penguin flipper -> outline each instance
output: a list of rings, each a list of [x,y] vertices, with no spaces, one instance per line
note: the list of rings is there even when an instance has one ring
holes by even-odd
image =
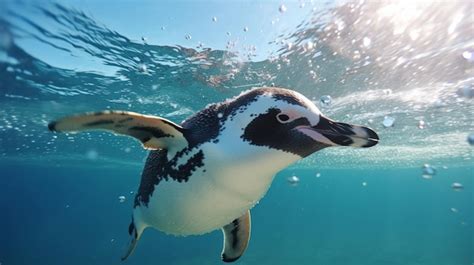
[[[141,236],[145,228],[146,227],[139,226],[141,227],[137,227],[134,222],[134,218],[132,216],[132,221],[129,227],[130,242],[129,243],[127,249],[125,253],[121,258],[122,261],[126,260],[133,252],[134,251]]]
[[[49,123],[48,127],[50,131],[65,132],[74,132],[90,130],[103,130],[110,131],[117,134],[130,136],[136,138],[142,143],[144,148],[153,150],[160,149],[167,149],[174,148],[178,150],[184,147],[188,144],[186,139],[183,133],[185,129],[178,125],[166,119],[155,116],[144,115],[137,113],[122,111],[101,111],[103,112],[87,113],[81,115],[65,117],[59,120]]]
[[[221,257],[224,262],[231,262],[235,261],[241,257],[247,248],[250,237],[251,229],[251,221],[250,212],[248,209],[247,213],[231,222],[231,223],[223,227],[222,229],[224,236],[224,243],[222,252]]]

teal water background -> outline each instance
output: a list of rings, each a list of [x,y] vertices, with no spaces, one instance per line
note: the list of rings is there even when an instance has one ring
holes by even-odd
[[[289,186],[285,178],[289,172],[285,171],[279,174],[267,195],[252,211],[252,236],[249,248],[243,258],[236,264],[468,264],[472,259],[472,192],[453,192],[450,187],[453,176],[465,176],[455,178],[468,188],[474,185],[467,169],[448,169],[430,181],[420,178],[418,169],[390,169],[386,170],[323,170],[317,179],[314,171],[304,170],[292,172],[300,176],[301,184],[295,187]],[[128,192],[135,189],[140,169],[118,170],[91,168],[85,166],[68,168],[1,166],[8,179],[2,178],[2,200],[0,206],[9,213],[1,221],[3,239],[1,244],[3,264],[120,264],[119,258],[128,239],[127,230],[132,202]],[[220,264],[219,255],[222,244],[222,236],[220,230],[203,236],[189,237],[174,237],[152,230],[146,230],[136,251],[126,264]],[[123,194],[129,199],[124,203],[118,203],[117,197]],[[458,213],[453,213],[450,208],[458,208]]]
[[[208,104],[226,99],[254,86],[277,86],[295,89],[314,101],[326,115],[337,120],[370,126],[380,134],[381,143],[370,149],[335,148],[321,151],[279,173],[268,193],[252,211],[252,236],[248,250],[236,264],[324,264],[471,265],[474,261],[473,201],[473,147],[466,139],[474,131],[472,90],[474,55],[472,3],[407,1],[391,2],[286,2],[287,12],[279,12],[280,1],[226,3],[215,1],[142,2],[78,1],[55,3],[43,1],[3,1],[0,16],[0,264],[119,264],[127,241],[133,194],[137,187],[146,152],[135,141],[101,132],[62,135],[47,132],[47,123],[61,116],[88,111],[119,109],[161,116],[179,122]],[[151,229],[146,231],[135,253],[124,264],[220,264],[221,231],[197,237],[172,237]],[[429,164],[437,170],[431,178],[423,178],[423,164]],[[325,107],[318,99],[323,95],[331,95],[332,103]],[[300,178],[299,185],[291,186],[286,179],[294,174]],[[382,123],[387,115],[396,119],[393,126],[385,127]],[[465,187],[458,191],[451,189],[455,181]],[[119,202],[118,196],[126,196],[125,202]]]

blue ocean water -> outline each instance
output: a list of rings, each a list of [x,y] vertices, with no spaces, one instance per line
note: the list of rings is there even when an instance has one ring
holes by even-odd
[[[89,111],[117,109],[162,116],[178,123],[210,103],[221,101],[255,86],[279,86],[299,91],[315,102],[326,115],[337,120],[370,126],[380,134],[381,142],[371,149],[334,148],[321,151],[279,173],[267,194],[252,211],[252,236],[248,250],[235,264],[346,264],[469,265],[474,263],[473,202],[473,147],[468,140],[474,131],[473,87],[474,55],[472,3],[464,2],[383,1],[377,2],[238,2],[226,3],[214,1],[153,3],[76,1],[59,3],[38,1],[4,1],[0,16],[0,219],[0,264],[118,264],[126,246],[133,199],[147,152],[135,141],[102,132],[74,134],[53,134],[47,130],[48,122],[62,116]],[[222,233],[218,230],[204,236],[174,237],[149,229],[144,234],[134,254],[123,264],[221,264]],[[289,185],[289,176],[299,176],[299,185]],[[331,96],[331,104],[321,103],[320,96]],[[453,182],[462,184],[463,189],[452,189]],[[435,172],[426,175],[425,163]]]

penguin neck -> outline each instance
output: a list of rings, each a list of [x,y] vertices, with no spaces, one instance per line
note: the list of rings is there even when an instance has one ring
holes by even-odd
[[[252,153],[245,155],[244,153],[236,154],[237,153],[230,154],[227,161],[231,163],[226,166],[221,175],[216,175],[215,182],[219,185],[240,198],[245,201],[249,208],[253,207],[266,193],[271,185],[275,175],[290,164],[299,159],[296,155],[290,153],[286,153],[270,150],[274,152],[262,152],[256,146]]]
[[[225,190],[242,199],[251,207],[256,203],[264,196],[271,184],[276,173],[293,163],[302,158],[294,154],[268,148],[269,147],[251,145],[247,142],[241,141],[231,141],[227,142],[225,138],[221,138],[218,143],[212,143],[203,147],[208,159],[219,165],[219,168],[212,172],[213,181],[218,187]]]

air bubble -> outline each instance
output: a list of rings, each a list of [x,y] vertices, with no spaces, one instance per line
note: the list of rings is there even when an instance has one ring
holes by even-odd
[[[304,46],[305,50],[306,50],[308,51],[313,49],[314,47],[314,43],[310,41],[307,41]]]
[[[147,71],[147,66],[144,64],[138,64],[137,69],[138,67],[138,71],[142,73],[146,73]]]
[[[471,145],[474,145],[474,133],[470,133],[467,138],[467,142]]]
[[[6,29],[3,27],[1,28],[0,29],[0,50],[6,51],[7,50],[11,47],[13,43],[13,39],[11,33],[8,31],[3,29]]]
[[[469,62],[474,62],[474,53],[471,51],[465,51],[462,53],[462,57],[468,61]]]
[[[472,84],[470,85],[465,85],[459,88],[456,93],[457,93],[458,96],[470,99],[473,98],[474,98],[474,88]]]
[[[458,209],[453,207],[449,209],[451,210],[450,211],[454,213],[458,213]]]
[[[292,176],[287,179],[287,180],[290,185],[294,186],[298,185],[300,181],[299,177],[298,177],[295,175]]]
[[[390,116],[385,116],[383,121],[382,123],[385,128],[388,128],[393,126],[395,121],[395,118]]]
[[[365,47],[369,47],[371,45],[371,41],[368,37],[364,37],[363,40],[363,44]]]
[[[243,30],[244,32],[248,32],[249,28],[248,27],[244,27]]]
[[[367,182],[362,182],[362,186],[365,186],[363,187],[367,186]]]
[[[118,197],[118,199],[120,203],[124,203],[126,201],[126,197],[122,195]]]
[[[451,184],[451,186],[453,190],[458,191],[460,191],[464,189],[464,187],[461,183],[455,182]]]
[[[424,164],[422,168],[422,177],[426,179],[431,179],[435,174],[436,176],[436,169],[432,166],[429,164]]]
[[[98,157],[98,152],[95,150],[89,150],[86,154],[87,159],[92,160],[96,160]]]
[[[316,175],[316,178],[320,178],[321,177],[321,173],[317,172],[319,173],[316,173],[315,177]]]
[[[223,116],[223,114],[222,113],[218,113],[217,116],[218,118],[222,118]]]
[[[424,129],[426,125],[426,124],[423,120],[419,120],[418,123],[418,128],[420,129]]]
[[[438,108],[445,107],[446,105],[446,104],[443,100],[439,99],[438,99],[436,100],[435,100],[434,104],[433,102],[434,107]]]
[[[217,22],[217,20],[218,20],[216,16],[215,15],[212,19],[213,22]]]
[[[191,40],[192,38],[193,37],[189,34],[186,34],[185,37],[186,40]]]
[[[392,90],[390,89],[385,89],[383,90],[382,90],[385,95],[391,95],[392,94]]]
[[[283,4],[282,3],[279,7],[279,12],[282,13],[286,12],[287,11],[287,7]]]
[[[324,107],[329,107],[331,105],[332,101],[332,99],[330,95],[323,95],[322,97],[321,95],[320,101],[320,105]]]

